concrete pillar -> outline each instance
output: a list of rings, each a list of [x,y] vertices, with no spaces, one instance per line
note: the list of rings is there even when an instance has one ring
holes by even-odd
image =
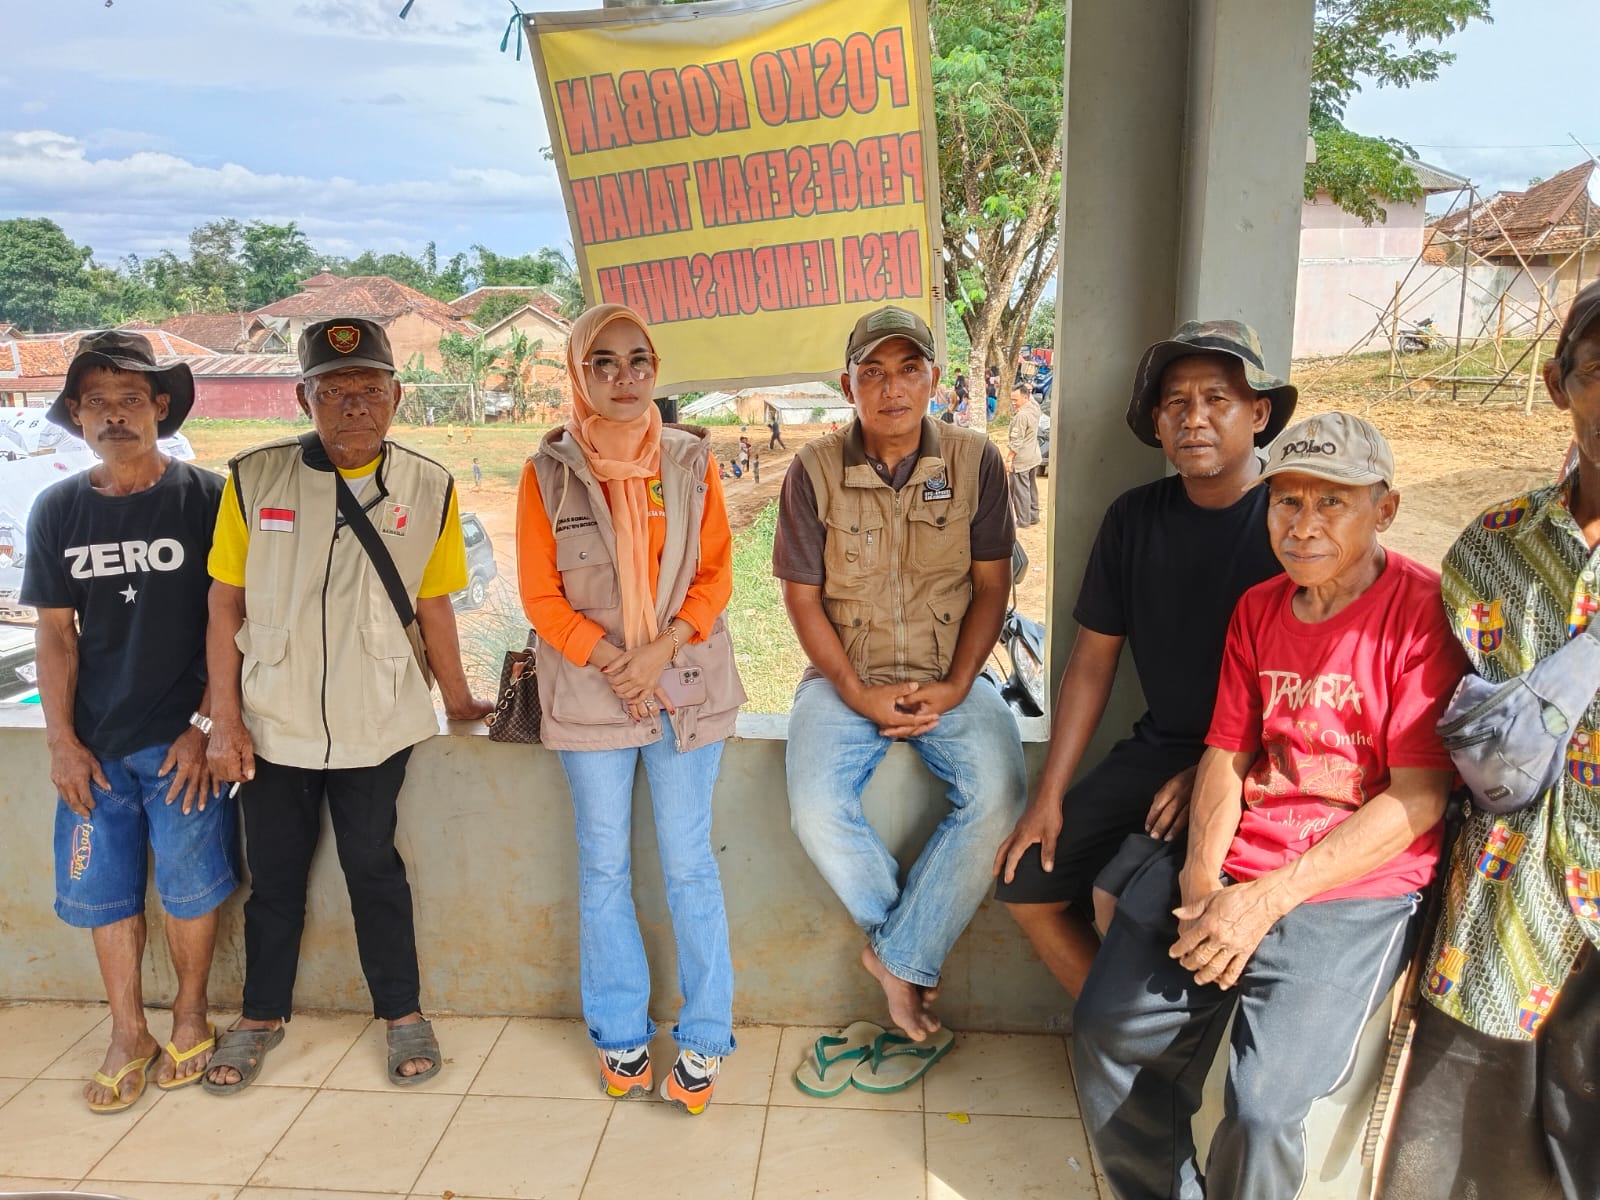
[[[1292,336],[1314,0],[1124,0],[1068,0],[1057,342],[1058,360],[1051,481],[1049,667],[1058,681],[1077,627],[1070,617],[1088,553],[1106,505],[1126,488],[1161,475],[1166,459],[1135,440],[1123,420],[1139,354],[1183,320],[1202,316],[1241,317],[1261,330],[1268,369],[1287,373]],[[1092,755],[1125,732],[1143,704],[1126,664]]]

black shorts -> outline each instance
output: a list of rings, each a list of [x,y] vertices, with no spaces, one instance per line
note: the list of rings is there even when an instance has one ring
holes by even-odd
[[[1063,824],[1056,848],[1053,872],[1043,871],[1039,846],[1030,846],[1017,865],[1012,883],[999,882],[995,898],[1006,903],[1076,903],[1088,907],[1096,877],[1116,854],[1129,834],[1142,833],[1154,794],[1176,774],[1197,764],[1204,747],[1162,748],[1133,738],[1116,743],[1106,757],[1067,791],[1063,799]]]

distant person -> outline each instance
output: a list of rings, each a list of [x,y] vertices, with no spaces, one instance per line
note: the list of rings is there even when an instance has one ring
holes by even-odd
[[[774,411],[768,424],[769,434],[769,452],[774,449],[787,449],[782,437],[780,420],[778,414]]]
[[[137,1103],[152,1075],[163,1091],[194,1084],[208,1065],[216,1034],[208,1021],[207,985],[218,926],[218,907],[239,884],[236,806],[214,795],[205,757],[209,707],[205,656],[207,576],[205,566],[222,491],[220,476],[163,455],[156,440],[178,432],[195,399],[189,366],[158,367],[145,337],[115,329],[84,335],[46,419],[83,438],[101,462],[46,489],[32,507],[20,600],[36,608],[38,684],[57,799],[54,830],[56,914],[69,925],[90,930],[110,1011],[110,1046],[83,1094],[91,1111],[105,1115]],[[168,1041],[159,1044],[147,1027],[142,986],[147,862],[151,852],[177,986]]]
[[[650,396],[659,362],[643,319],[627,307],[610,303],[587,310],[572,326],[567,356],[574,416],[544,437],[523,471],[518,499],[517,554],[521,601],[538,638],[538,683],[543,706],[542,743],[558,752],[570,786],[577,836],[581,1003],[605,1095],[615,1098],[647,1097],[653,1088],[649,968],[632,899],[631,834],[635,775],[642,760],[655,816],[654,827],[674,934],[683,1004],[672,1034],[680,1050],[661,1084],[661,1097],[694,1116],[706,1111],[724,1059],[733,1052],[733,966],[717,860],[711,845],[712,797],[725,744],[744,698],[724,616],[733,589],[732,540],[710,439],[704,430],[664,426]]]
[[[800,447],[785,476],[773,553],[773,574],[782,581],[785,606],[809,665],[793,698],[786,761],[791,823],[806,853],[866,936],[860,962],[882,988],[892,1020],[913,1043],[928,1043],[921,1070],[950,1045],[932,1005],[947,956],[989,888],[994,850],[1022,809],[1027,785],[1017,722],[982,667],[997,639],[1010,594],[1014,533],[999,448],[981,433],[943,426],[926,416],[938,377],[932,331],[915,313],[889,305],[862,316],[849,335],[841,387],[858,416],[845,430]],[[895,740],[905,740],[946,787],[949,809],[905,873],[862,814],[861,793]]]
[[[359,954],[376,1018],[386,1022],[387,1078],[394,1085],[412,1085],[437,1075],[444,1061],[431,1025],[422,1014],[411,888],[395,841],[399,798],[412,748],[438,731],[428,672],[437,680],[448,719],[477,721],[494,706],[472,694],[461,663],[452,596],[469,583],[455,481],[445,466],[387,438],[402,393],[385,330],[369,319],[336,318],[309,325],[299,341],[299,403],[313,429],[247,450],[231,461],[211,553],[208,649],[212,726],[207,760],[216,779],[239,782],[252,891],[244,907],[245,975],[241,1018],[220,1038],[203,1086],[212,1094],[231,1095],[253,1084],[290,1018],[305,921],[308,877],[327,807],[350,900]],[[415,630],[405,624],[384,581],[388,572],[414,615]],[[351,525],[358,519],[368,523],[365,541]]]
[[[1456,1200],[1463,1197],[1548,1197],[1587,1200],[1600,1196],[1600,838],[1600,697],[1598,691],[1568,742],[1563,769],[1552,788],[1530,807],[1502,816],[1471,809],[1457,838],[1448,871],[1443,914],[1427,960],[1430,964],[1381,1195],[1386,1200]],[[1561,482],[1504,500],[1473,519],[1444,557],[1443,592],[1449,622],[1477,674],[1498,685],[1524,673],[1600,620],[1600,281],[1575,296],[1542,379],[1555,407],[1571,416],[1577,461]]]
[[[953,381],[953,393],[957,402],[956,406],[959,420],[959,414],[965,414],[968,410],[968,402],[970,398],[970,388],[964,372],[958,371]]]
[[[1011,395],[1012,411],[1007,430],[1007,460],[1009,491],[1015,524],[1020,528],[1030,527],[1041,521],[1036,476],[1043,459],[1039,445],[1040,408],[1027,388],[1014,388]]]
[[[1163,450],[1172,473],[1126,491],[1107,508],[1099,527],[1071,615],[1078,627],[1054,705],[1048,755],[1030,805],[996,856],[997,894],[1064,990],[1076,998],[1101,945],[1093,924],[1094,881],[1130,835],[1142,833],[1181,844],[1187,829],[1192,788],[1211,720],[1229,617],[1247,589],[1282,572],[1267,532],[1267,490],[1249,487],[1260,476],[1258,449],[1284,428],[1296,407],[1297,389],[1254,366],[1262,357],[1258,334],[1240,321],[1191,322],[1146,350],[1134,373],[1126,421],[1139,442]],[[1130,657],[1147,707],[1130,734],[1080,775],[1084,755],[1101,722],[1125,647]],[[1011,396],[1032,396],[1028,384],[1020,381]]]
[[[759,455],[753,455],[751,462],[751,470],[753,481],[759,484],[760,478],[760,460]]]
[[[748,437],[742,435],[739,440],[737,454],[737,462],[747,473],[749,469],[752,450],[752,444]]]
[[[482,470],[477,457],[472,458],[472,473],[474,486],[474,490],[481,490],[482,478]]]
[[[1418,895],[1434,878],[1453,768],[1435,727],[1466,666],[1439,604],[1439,575],[1380,544],[1399,507],[1392,451],[1372,424],[1346,413],[1328,412],[1291,426],[1267,448],[1268,532],[1285,573],[1245,591],[1230,619],[1212,720],[1194,785],[1187,853],[1170,842],[1136,835],[1099,882],[1116,896],[1115,915],[1073,1012],[1073,1061],[1086,1131],[1113,1193],[1122,1199],[1181,1196],[1292,1198],[1301,1192],[1307,1169],[1305,1122],[1311,1106],[1346,1080],[1364,1027],[1406,967],[1419,926]],[[1202,1166],[1191,1126],[1222,1030],[1232,1016],[1224,1113]]]
[[[1000,371],[997,365],[991,364],[985,370],[985,384],[986,406],[989,419],[993,421],[997,413],[998,393],[998,388],[1000,380]]]

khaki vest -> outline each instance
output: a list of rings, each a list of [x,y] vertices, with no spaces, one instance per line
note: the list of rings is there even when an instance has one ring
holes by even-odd
[[[604,493],[579,448],[562,428],[546,434],[532,460],[541,497],[553,531],[563,593],[575,610],[601,625],[614,645],[622,646],[621,594],[614,527]],[[542,712],[541,742],[556,750],[600,750],[643,746],[659,739],[662,727],[654,719],[634,725],[597,667],[578,667],[541,640],[537,649],[537,673]],[[710,445],[706,431],[669,425],[662,428],[660,468],[667,523],[657,590],[656,615],[662,628],[679,612],[699,564],[699,533],[705,506]],[[671,720],[680,752],[723,740],[732,733],[739,706],[745,701],[724,616],[719,614],[706,641],[683,644],[677,655],[679,667],[701,667],[708,688],[705,704],[679,707]]]
[[[858,422],[802,447],[796,454],[810,478],[825,534],[823,606],[855,670],[865,684],[932,681],[946,677],[971,595],[970,525],[977,511],[980,461],[987,439],[984,433],[924,419],[916,466],[905,486],[897,491],[884,482],[866,459]]]
[[[242,671],[243,718],[259,755],[273,763],[308,768],[350,768],[374,765],[438,732],[433,702],[394,608],[363,547],[352,532],[337,525],[336,473],[316,435],[279,440],[243,453],[229,464],[250,535],[245,570],[245,621],[235,641],[244,656]],[[360,498],[414,602],[446,514],[454,482],[445,467],[393,441],[385,441],[377,474]],[[264,519],[261,510],[280,510]]]

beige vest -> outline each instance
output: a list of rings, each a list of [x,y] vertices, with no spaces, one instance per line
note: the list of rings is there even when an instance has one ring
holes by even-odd
[[[250,535],[245,571],[245,621],[235,641],[244,656],[242,671],[243,717],[258,754],[272,763],[309,768],[348,768],[374,765],[438,731],[432,699],[387,592],[355,534],[337,525],[336,473],[315,434],[272,442],[241,454],[229,464]],[[454,480],[443,466],[393,441],[386,441],[378,471],[360,498],[414,601],[446,514]]]
[[[811,481],[825,532],[823,598],[825,610],[855,670],[865,683],[926,682],[946,677],[971,595],[970,525],[977,511],[980,461],[987,439],[983,433],[924,418],[916,467],[899,492],[885,484],[866,458],[858,422],[803,447],[796,453]]]
[[[614,645],[622,646],[621,591],[617,568],[615,531],[605,496],[579,448],[562,428],[546,435],[532,459],[541,497],[553,531],[563,593],[575,610],[601,625]],[[537,650],[538,684],[542,709],[541,742],[557,750],[600,750],[643,746],[659,739],[662,727],[654,720],[633,724],[597,667],[575,665],[541,640]],[[668,425],[661,434],[661,478],[666,515],[666,537],[661,559],[655,611],[663,628],[681,608],[699,564],[699,533],[705,506],[710,445],[705,430]],[[707,640],[681,646],[677,665],[702,669],[707,686],[707,701],[700,706],[680,706],[671,720],[680,752],[723,740],[732,733],[739,707],[745,699],[724,617],[719,615]]]

